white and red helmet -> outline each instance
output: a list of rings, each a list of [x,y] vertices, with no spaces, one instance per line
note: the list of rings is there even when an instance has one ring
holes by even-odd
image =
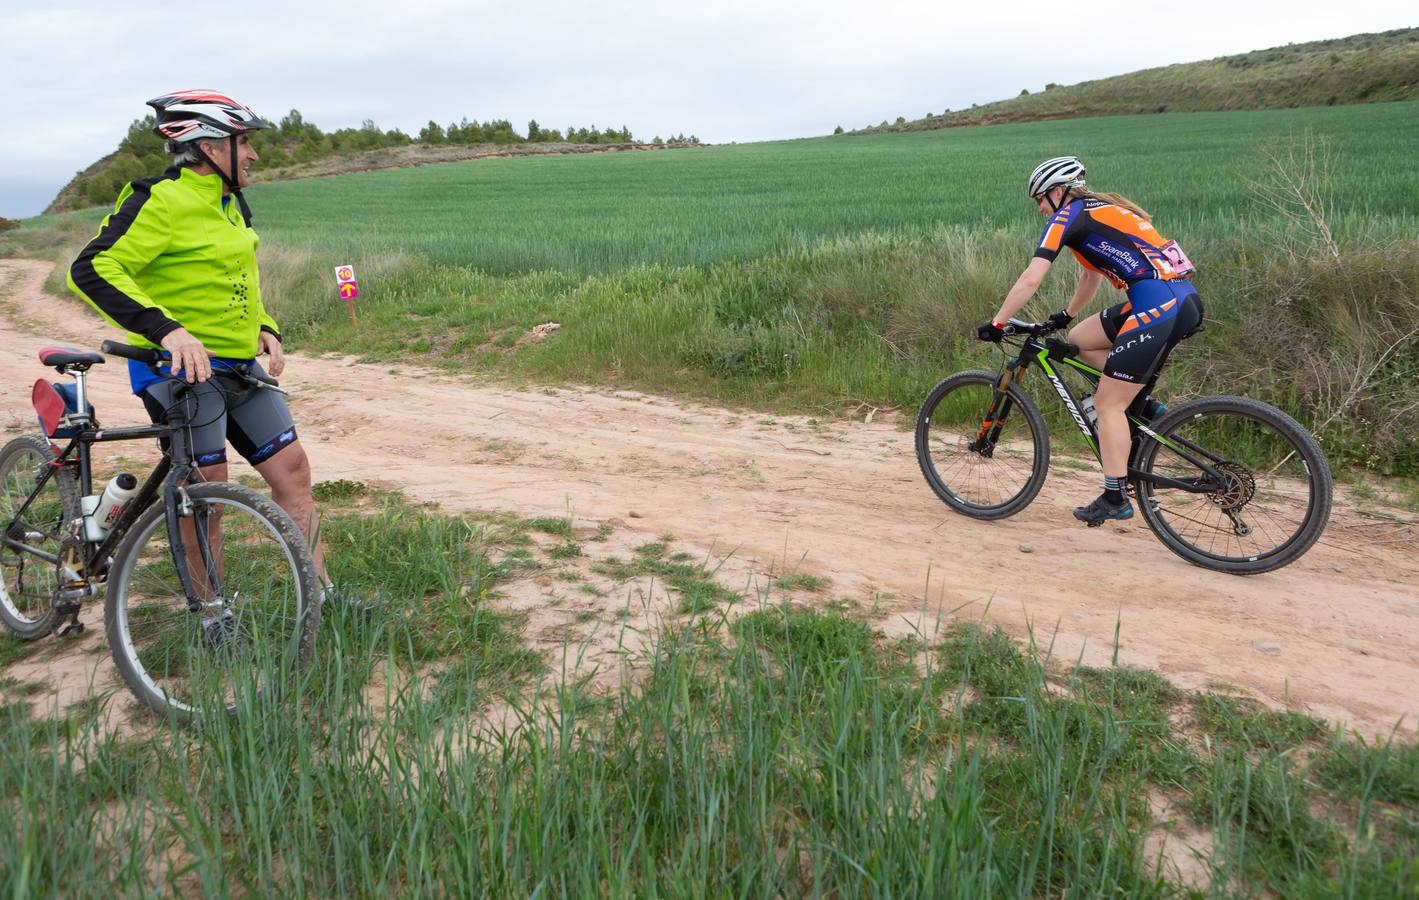
[[[146,101],[156,112],[155,132],[176,144],[201,139],[217,139],[236,136],[244,132],[269,128],[269,123],[258,117],[251,109],[223,94],[209,90],[194,89],[174,92]]]

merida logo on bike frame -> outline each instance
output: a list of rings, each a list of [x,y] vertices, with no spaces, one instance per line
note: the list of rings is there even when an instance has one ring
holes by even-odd
[[[1087,422],[1075,404],[1067,389],[1059,378],[1052,371],[1046,371],[1046,373],[1077,425],[1092,444],[1093,434]]]

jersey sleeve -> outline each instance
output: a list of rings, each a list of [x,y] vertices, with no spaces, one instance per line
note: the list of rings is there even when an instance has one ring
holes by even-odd
[[[282,341],[278,326],[274,319],[265,309],[263,304],[260,314],[260,331],[267,332],[273,335],[278,341]]]
[[[1062,207],[1047,222],[1033,257],[1054,261],[1063,247],[1073,225],[1081,216],[1082,204],[1077,202]]]
[[[168,248],[171,232],[171,218],[161,198],[154,198],[148,185],[138,181],[120,200],[114,213],[106,218],[97,236],[89,242],[70,266],[68,281],[70,289],[96,308],[108,321],[130,332],[142,335],[156,345],[166,335],[180,326],[163,307],[149,297],[133,278]]]

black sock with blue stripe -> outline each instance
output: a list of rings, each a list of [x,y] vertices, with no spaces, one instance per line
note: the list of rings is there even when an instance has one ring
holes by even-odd
[[[1123,505],[1126,501],[1125,488],[1126,476],[1116,477],[1110,476],[1106,476],[1104,480],[1105,484],[1104,496],[1112,503],[1116,505]]]

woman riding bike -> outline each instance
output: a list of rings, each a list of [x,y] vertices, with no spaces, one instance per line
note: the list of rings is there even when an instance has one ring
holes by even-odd
[[[1110,519],[1130,519],[1134,511],[1125,491],[1130,437],[1126,411],[1144,386],[1156,375],[1174,346],[1200,328],[1204,309],[1189,277],[1195,269],[1175,243],[1160,236],[1143,208],[1119,195],[1092,192],[1085,187],[1085,167],[1075,156],[1048,159],[1033,170],[1027,191],[1048,221],[1031,262],[1016,281],[992,321],[977,328],[978,339],[998,343],[1008,320],[1033,297],[1061,249],[1067,246],[1084,267],[1067,308],[1049,316],[1048,323],[1063,329],[1090,303],[1104,279],[1125,292],[1128,299],[1073,327],[1067,339],[1079,348],[1079,359],[1104,372],[1093,400],[1098,417],[1097,430],[1105,478],[1104,493],[1088,505],[1074,509],[1074,517],[1094,527]]]

